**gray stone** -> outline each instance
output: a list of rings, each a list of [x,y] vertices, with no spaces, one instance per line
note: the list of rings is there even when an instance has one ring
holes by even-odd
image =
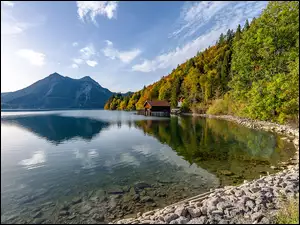
[[[246,200],[245,206],[247,206],[252,210],[255,206],[255,202],[252,200],[248,200],[247,202]]]
[[[187,209],[187,210],[191,216],[192,218],[199,217],[201,214],[201,209],[199,208],[195,209],[190,207],[188,208]]]
[[[66,216],[70,214],[69,212],[65,210],[61,210],[59,213],[59,216]]]
[[[202,216],[203,215],[207,215],[207,208],[203,206],[203,207],[200,208]]]
[[[77,204],[83,201],[82,200],[80,197],[77,197],[72,200],[72,204]]]
[[[187,211],[184,206],[180,206],[176,208],[178,209],[175,210],[175,214],[177,214],[179,216],[186,216]]]
[[[253,213],[251,216],[251,220],[254,221],[258,221],[264,217],[262,213],[263,212],[258,211],[260,212]]]
[[[33,224],[40,224],[46,221],[46,219],[44,218],[36,218],[33,222]]]
[[[145,197],[142,197],[140,201],[143,203],[149,202],[153,202],[154,201],[151,197],[147,196],[143,196]]]
[[[80,212],[83,213],[83,214],[88,212],[92,209],[91,206],[87,205],[85,205],[81,208]]]
[[[243,190],[242,190],[237,190],[236,189],[235,194],[236,197],[240,197],[246,194],[245,193]]]
[[[73,215],[70,215],[68,218],[68,220],[71,220],[75,218],[77,216]]]
[[[151,211],[143,213],[142,217],[143,216],[144,217],[154,215],[155,211]]]
[[[228,220],[222,219],[217,223],[220,224],[230,224],[230,221]]]
[[[103,214],[94,214],[92,218],[93,219],[99,222],[103,222],[105,218]]]
[[[42,216],[42,212],[40,211],[38,212],[37,212],[31,216],[34,218],[38,218]]]
[[[249,190],[253,193],[257,193],[259,190],[260,192],[260,188],[258,187],[254,187]]]
[[[164,218],[164,221],[167,223],[171,222],[173,220],[177,219],[179,216],[178,215],[174,213],[169,213],[171,214],[167,214]]]
[[[205,224],[207,221],[207,217],[203,216],[202,216],[198,218],[195,218],[189,221],[187,224]]]
[[[145,220],[141,221],[141,224],[149,224],[153,221],[148,220]]]
[[[224,214],[222,210],[214,210],[216,211],[212,211],[211,214],[212,215],[223,215]]]
[[[60,209],[60,210],[65,211],[66,211],[70,208],[69,207],[66,203],[62,205]]]
[[[159,220],[165,222],[165,220],[163,216],[159,216],[158,219]]]
[[[177,219],[175,220],[178,221],[178,224],[187,224],[189,221],[189,219],[185,217],[181,216]]]
[[[260,221],[261,224],[270,224],[270,220],[266,217],[263,217]]]
[[[217,208],[220,210],[224,210],[224,209],[232,207],[232,203],[231,205],[230,202],[220,202],[217,204]]]

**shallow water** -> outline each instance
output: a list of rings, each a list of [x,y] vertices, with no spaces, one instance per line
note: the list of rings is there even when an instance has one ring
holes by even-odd
[[[131,112],[93,110],[74,110],[70,111],[22,112],[1,112],[1,222],[54,223],[62,222],[67,223],[90,223],[108,221],[142,211],[164,206],[223,185],[239,184],[245,179],[250,180],[268,172],[274,172],[270,167],[293,156],[295,150],[291,143],[282,141],[279,136],[268,132],[252,130],[226,121],[187,116],[166,118],[138,116]]]

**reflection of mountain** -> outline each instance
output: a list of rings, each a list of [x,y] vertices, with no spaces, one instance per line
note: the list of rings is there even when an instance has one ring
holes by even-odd
[[[71,138],[80,137],[86,140],[90,140],[96,135],[101,132],[102,128],[108,127],[109,123],[101,121],[85,118],[66,117],[55,115],[39,115],[37,116],[25,116],[7,117],[1,118],[1,123],[16,125],[26,129],[42,137],[55,144],[59,144],[63,141],[71,139]]]
[[[287,153],[278,151],[278,145],[282,145],[282,142],[273,135],[266,132],[252,130],[226,121],[209,119],[204,119],[189,117],[171,117],[170,121],[135,121],[136,127],[155,137],[161,142],[167,144],[186,160],[191,163],[196,163],[202,168],[212,172],[217,172],[220,170],[229,170],[237,174],[243,175],[249,172],[255,170],[259,171],[264,170],[263,167],[268,168],[270,163],[277,163],[282,156]]]

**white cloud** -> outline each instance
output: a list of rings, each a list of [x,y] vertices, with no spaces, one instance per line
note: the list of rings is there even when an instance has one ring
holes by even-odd
[[[179,20],[180,28],[174,31],[169,37],[177,37],[181,35],[183,33],[185,37],[191,36],[193,34],[205,25],[212,19],[223,9],[230,4],[234,4],[234,3],[226,1],[202,1],[200,2],[186,2],[182,8],[181,13]]]
[[[27,49],[21,49],[17,51],[17,55],[25,59],[31,63],[32,64],[38,66],[43,66],[45,63],[45,54],[37,52],[33,51],[35,50]]]
[[[176,24],[180,27],[170,34],[169,37],[181,38],[184,39],[200,32],[202,33],[203,29],[207,26],[212,26],[216,23],[221,22],[224,17],[227,19],[231,17],[234,21],[238,17],[242,17],[246,19],[252,18],[253,16],[257,16],[260,11],[267,5],[267,1],[257,2],[246,1],[242,2],[218,1],[201,1],[199,2],[186,2],[182,8],[181,13],[179,20]]]
[[[73,42],[72,45],[74,47],[78,46],[78,42]]]
[[[78,68],[78,65],[74,63],[74,64],[71,65],[71,67],[75,69],[76,68]]]
[[[72,59],[73,63],[71,67],[74,68],[78,68],[79,66],[77,65],[84,64],[82,63],[86,62],[86,64],[92,67],[95,67],[98,63],[93,59],[96,54],[95,48],[94,47],[92,43],[90,43],[85,47],[80,49],[79,52],[80,56],[77,57]]]
[[[148,72],[156,71],[157,69],[174,68],[188,59],[196,55],[196,53],[200,50],[202,50],[218,38],[220,34],[220,30],[214,30],[204,35],[203,35],[192,41],[187,43],[187,44],[180,48],[178,47],[174,50],[160,55],[156,57],[152,60],[144,60],[144,62],[140,64],[134,65],[132,68],[133,71]]]
[[[121,60],[122,62],[127,63],[131,62],[134,59],[141,53],[141,50],[137,49],[133,49],[128,51],[120,51],[114,48],[112,42],[108,40],[106,40],[107,46],[102,50],[105,56],[106,56],[112,59],[116,59],[117,58]]]
[[[95,61],[88,60],[86,61],[87,65],[88,65],[92,67],[95,67],[98,63]]]
[[[82,64],[83,62],[83,60],[79,58],[76,58],[72,60],[77,64]]]
[[[8,35],[16,34],[21,33],[27,28],[25,28],[21,27],[16,24],[7,23],[1,22],[1,34]]]
[[[96,54],[96,52],[94,48],[93,44],[89,44],[89,45],[79,50],[80,53],[82,58],[88,60],[86,59],[90,59],[90,57]]]
[[[79,18],[84,22],[88,17],[93,23],[97,25],[95,18],[97,15],[101,15],[105,16],[110,19],[114,18],[116,16],[116,12],[118,4],[117,1],[77,1],[77,4],[78,10],[77,10]]]
[[[1,2],[3,5],[13,7],[15,3],[11,1],[1,1]]]
[[[187,42],[181,47],[176,47],[175,49],[157,56],[151,60],[146,59],[141,63],[133,66],[132,71],[148,72],[155,71],[158,69],[174,68],[188,59],[196,55],[198,51],[202,51],[210,45],[213,45],[219,37],[221,33],[225,33],[229,29],[236,29],[238,24],[244,24],[245,19],[249,19],[249,15],[252,17],[259,15],[266,4],[265,2],[244,2],[232,3],[236,5],[229,7],[225,7],[230,3],[212,2],[195,2],[188,8],[184,8],[181,16],[187,23],[171,35],[176,36],[183,33],[185,37],[192,35],[201,27],[209,26],[211,28],[203,31],[201,35],[194,39]],[[215,19],[211,20],[212,16]]]
[[[10,9],[2,11],[2,8],[1,11],[1,35],[9,35],[18,34],[23,32],[27,29],[31,27],[35,26],[35,24],[33,24],[25,22],[21,22],[17,20],[13,15],[12,17],[12,13]]]
[[[147,72],[151,72],[155,67],[154,62],[148,60],[144,60],[144,62],[140,64],[134,65],[132,68],[133,71]]]

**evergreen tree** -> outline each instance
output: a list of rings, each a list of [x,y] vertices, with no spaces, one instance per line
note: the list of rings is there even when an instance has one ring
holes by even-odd
[[[241,39],[241,28],[240,24],[239,24],[236,31],[235,36],[235,40],[238,41]]]
[[[247,19],[244,26],[243,30],[248,30],[250,26],[249,27],[249,23],[248,19]]]

